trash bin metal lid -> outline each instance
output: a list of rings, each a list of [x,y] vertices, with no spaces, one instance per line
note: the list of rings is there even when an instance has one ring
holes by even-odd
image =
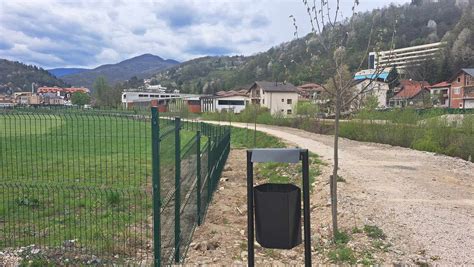
[[[251,162],[271,162],[292,163],[298,163],[300,159],[300,155],[301,149],[297,148],[264,148],[260,149],[251,149],[252,155]]]

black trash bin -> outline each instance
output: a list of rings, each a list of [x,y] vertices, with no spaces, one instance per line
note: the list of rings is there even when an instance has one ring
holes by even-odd
[[[301,232],[301,192],[300,188],[292,184],[280,184],[268,183],[254,187],[255,220],[256,228],[256,240],[261,246],[267,248],[290,249],[302,243]]]

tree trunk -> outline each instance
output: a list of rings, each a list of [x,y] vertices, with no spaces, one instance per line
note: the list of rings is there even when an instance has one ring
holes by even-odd
[[[338,166],[338,150],[339,128],[339,123],[341,108],[341,101],[339,96],[337,94],[336,98],[335,117],[334,141],[334,160],[333,173],[330,180],[331,208],[332,213],[333,235],[334,240],[337,232],[338,232],[337,213],[337,188]]]

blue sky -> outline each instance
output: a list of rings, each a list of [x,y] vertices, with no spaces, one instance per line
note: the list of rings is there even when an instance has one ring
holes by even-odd
[[[95,67],[102,64],[113,63],[145,53],[151,53],[162,57],[183,61],[206,55],[249,55],[264,51],[283,42],[293,39],[294,29],[288,15],[295,15],[301,36],[309,31],[308,19],[305,8],[301,0],[233,0],[169,1],[83,0],[30,0],[26,1],[8,0],[0,0],[0,57],[49,68],[58,67]],[[361,0],[356,10],[360,12],[388,5],[389,1]],[[340,0],[342,12],[346,16],[351,13],[352,0]],[[403,4],[409,0],[394,0],[394,4]]]

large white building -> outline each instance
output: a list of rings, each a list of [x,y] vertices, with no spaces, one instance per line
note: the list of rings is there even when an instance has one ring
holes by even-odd
[[[234,113],[238,113],[242,112],[250,101],[250,99],[246,90],[235,91],[231,90],[232,91],[222,91],[217,93],[213,96],[207,96],[201,97],[201,112],[214,112],[229,111]]]
[[[156,100],[160,103],[163,102],[167,102],[172,99],[180,99],[184,96],[180,94],[168,93],[164,93],[159,90],[155,90],[133,89],[127,89],[122,92],[121,100],[122,104],[125,108],[143,104],[146,105],[152,100]]]
[[[390,50],[386,51],[370,52],[368,59],[368,68],[370,69],[395,67],[403,72],[403,69],[410,65],[415,65],[427,60],[435,58],[437,55],[446,44],[447,43],[441,42],[428,44],[408,47]]]

